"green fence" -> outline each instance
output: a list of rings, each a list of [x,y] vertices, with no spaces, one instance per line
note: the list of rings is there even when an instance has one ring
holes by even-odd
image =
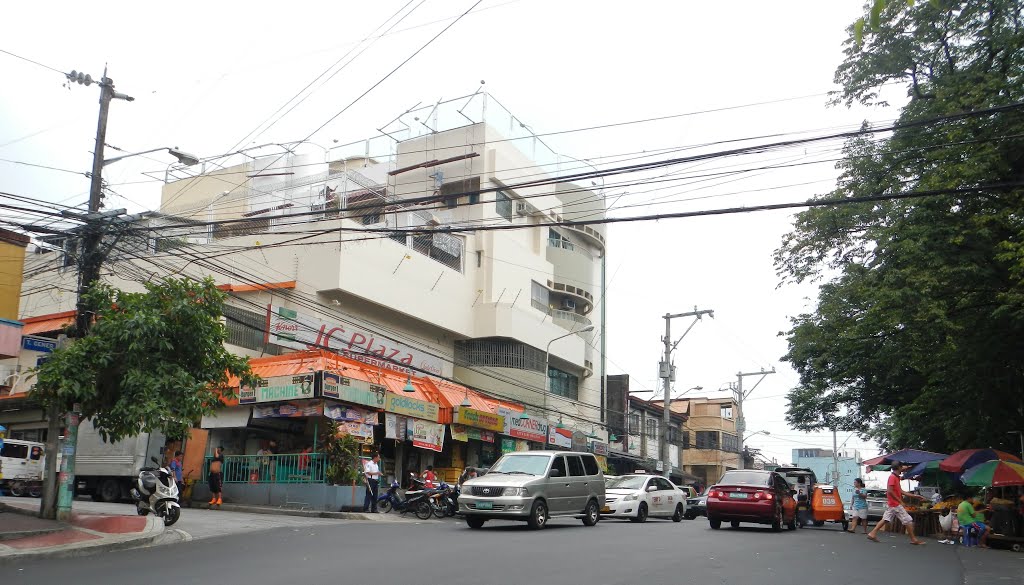
[[[222,466],[223,482],[232,483],[265,484],[270,483],[325,483],[326,458],[320,453],[302,454],[244,455],[226,455]],[[209,470],[212,456],[207,456],[203,468],[203,482],[208,481]]]

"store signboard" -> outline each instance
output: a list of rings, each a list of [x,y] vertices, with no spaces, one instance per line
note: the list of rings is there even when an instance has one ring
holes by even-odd
[[[259,405],[252,407],[252,417],[255,419],[278,418],[302,418],[315,416],[319,416],[322,411],[322,403],[318,400],[295,402],[290,402],[275,404]]]
[[[442,452],[445,433],[445,425],[431,422],[421,419],[416,418],[408,420],[412,421],[413,437],[413,446],[437,452]]]
[[[492,431],[470,427],[467,427],[468,435],[470,439],[478,440],[484,442],[492,443],[495,442],[495,433]]]
[[[461,406],[455,408],[454,418],[457,423],[464,425],[488,430],[496,432],[504,432],[505,428],[505,417],[502,415]]]
[[[597,441],[592,441],[590,446],[593,453],[598,456],[607,456],[608,452],[608,445],[609,444]]]
[[[464,442],[468,442],[469,438],[468,430],[469,428],[464,425],[456,424],[450,424],[450,430],[453,440]]]
[[[312,398],[314,387],[312,373],[292,376],[280,376],[261,379],[255,388],[243,386],[239,389],[239,404],[245,404],[285,401],[299,399]]]
[[[519,413],[508,409],[499,407],[497,412],[505,418],[502,433],[515,438],[542,443],[547,443],[548,425],[546,420],[537,418],[521,419]]]
[[[551,426],[549,427],[547,444],[561,448],[568,449],[572,449],[572,431],[568,429],[560,429],[555,426]]]
[[[370,410],[342,404],[330,403],[324,404],[323,413],[326,417],[336,421],[357,422],[369,425],[377,425],[379,419],[377,411]]]
[[[516,440],[512,438],[501,438],[501,450],[502,454],[516,451]]]
[[[439,405],[435,403],[429,402],[414,398],[393,393],[387,393],[386,397],[385,406],[386,411],[421,419],[437,422],[439,418]]]
[[[350,378],[327,372],[322,372],[321,395],[326,398],[331,398],[355,404],[379,408],[384,407],[384,395],[386,391],[384,387],[371,384],[365,381]]]
[[[373,366],[402,372],[411,375],[422,371],[445,376],[445,364],[442,359],[352,324],[341,324],[329,322],[276,305],[268,305],[266,337],[269,343],[300,350],[326,349]]]

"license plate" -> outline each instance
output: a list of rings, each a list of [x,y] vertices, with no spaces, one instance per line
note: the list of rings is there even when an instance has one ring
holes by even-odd
[[[493,510],[493,502],[487,501],[482,501],[476,503],[476,509],[481,510]]]
[[[831,506],[836,505],[836,501],[835,498],[829,497],[823,497],[822,500],[823,505],[827,505]]]
[[[749,496],[745,493],[741,492],[734,492],[729,494],[729,497],[735,499],[745,499]]]

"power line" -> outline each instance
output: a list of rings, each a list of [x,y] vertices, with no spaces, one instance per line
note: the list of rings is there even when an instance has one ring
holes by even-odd
[[[38,66],[44,68],[62,75],[66,77],[67,73],[60,70],[56,68],[50,66],[31,59],[11,52],[0,48],[0,52],[16,58]]]

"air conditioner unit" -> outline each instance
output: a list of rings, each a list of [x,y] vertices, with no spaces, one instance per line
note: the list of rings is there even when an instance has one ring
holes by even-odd
[[[528,215],[530,211],[528,203],[524,202],[516,202],[516,213],[523,216]]]
[[[576,304],[575,300],[568,298],[563,298],[561,304],[562,309],[568,311],[574,311],[576,308]]]

